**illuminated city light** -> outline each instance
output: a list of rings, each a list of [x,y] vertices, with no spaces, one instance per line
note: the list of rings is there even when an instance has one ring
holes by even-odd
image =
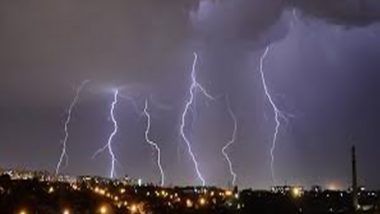
[[[186,202],[186,206],[189,208],[193,207],[193,202],[189,199],[187,199]]]
[[[228,197],[233,195],[233,192],[229,190],[227,190],[226,192],[225,190],[225,195],[228,196]]]
[[[20,209],[19,214],[28,214],[26,210],[22,209],[24,210],[21,210]]]
[[[216,198],[212,198],[212,202],[213,204],[217,204],[217,202]]]
[[[136,213],[138,210],[137,205],[133,204],[130,208],[130,210],[132,213]]]
[[[107,214],[108,210],[106,205],[104,205],[100,207],[99,210],[100,214]]]
[[[203,206],[206,204],[206,199],[202,198],[199,199],[199,203],[202,207]]]
[[[72,187],[74,190],[78,190],[78,186],[75,184],[73,184]]]
[[[68,209],[64,209],[63,212],[63,214],[70,214],[70,210]]]
[[[54,192],[54,188],[52,187],[50,187],[48,191],[49,194],[50,192],[50,194]]]
[[[334,182],[330,183],[329,183],[326,188],[329,190],[334,191],[338,190],[340,188],[338,184]]]
[[[121,188],[120,191],[121,194],[123,194],[127,191],[126,190],[125,188]]]
[[[301,197],[303,193],[302,188],[298,187],[293,187],[291,192],[293,197],[296,198],[297,198]]]

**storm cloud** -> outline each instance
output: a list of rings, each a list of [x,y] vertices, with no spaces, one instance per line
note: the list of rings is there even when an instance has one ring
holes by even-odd
[[[238,146],[230,149],[242,186],[269,186],[268,151],[273,124],[272,114],[263,93],[257,70],[259,56],[267,45],[272,45],[265,67],[268,77],[268,83],[278,105],[289,114],[289,122],[281,131],[278,153],[278,175],[284,180],[306,184],[336,179],[344,183],[347,172],[342,170],[331,176],[325,168],[329,161],[334,162],[331,167],[335,170],[345,166],[345,153],[333,156],[351,143],[335,143],[350,139],[363,144],[363,149],[371,154],[380,148],[368,149],[374,144],[378,114],[376,98],[378,94],[379,68],[380,2],[376,0],[190,0],[130,0],[92,1],[0,0],[0,108],[1,124],[0,165],[11,166],[17,165],[51,169],[55,164],[60,144],[62,119],[76,87],[86,78],[92,82],[85,90],[75,114],[69,146],[72,158],[66,172],[76,174],[104,174],[108,163],[106,156],[97,161],[96,167],[93,160],[87,159],[104,141],[110,129],[108,110],[111,97],[110,90],[119,87],[124,95],[135,100],[133,105],[128,99],[123,99],[118,110],[122,132],[115,141],[122,166],[118,166],[118,171],[151,181],[155,179],[154,166],[149,158],[142,159],[140,154],[150,155],[150,148],[143,143],[144,124],[138,113],[144,99],[149,96],[152,101],[153,136],[163,148],[165,166],[170,182],[176,184],[195,183],[194,173],[178,134],[178,125],[189,82],[189,75],[194,51],[199,54],[198,79],[216,98],[228,94],[239,121]],[[201,167],[210,183],[225,184],[228,176],[219,150],[228,138],[232,127],[223,101],[208,102],[198,97],[192,124],[195,151],[199,156]],[[371,172],[369,167],[362,173],[368,176],[370,185],[380,185],[376,180],[380,175]],[[316,161],[323,155],[329,155],[322,164]],[[370,154],[365,161],[374,161]]]

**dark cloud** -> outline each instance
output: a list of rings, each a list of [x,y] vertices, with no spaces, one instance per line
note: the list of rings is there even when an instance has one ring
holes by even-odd
[[[147,83],[164,81],[179,70],[184,68],[183,56],[187,56],[190,49],[203,49],[207,50],[225,48],[229,50],[240,51],[262,48],[262,46],[285,37],[288,31],[288,24],[279,22],[284,10],[289,10],[293,5],[305,14],[348,26],[369,23],[378,19],[380,7],[376,0],[329,1],[325,0],[288,2],[281,0],[273,0],[199,1],[191,0],[169,1],[112,1],[105,4],[101,1],[68,1],[64,2],[39,0],[32,2],[2,0],[0,4],[1,23],[0,44],[2,48],[0,52],[0,67],[5,78],[1,78],[2,91],[14,91],[15,87],[20,87],[18,92],[30,96],[40,95],[54,98],[54,90],[44,90],[54,87],[60,90],[70,85],[74,85],[86,78],[113,83],[117,85],[138,82]]]
[[[242,50],[252,49],[260,38],[265,31],[269,31],[271,26],[275,25],[279,19],[286,5],[284,1],[279,0],[259,1],[238,0],[236,1],[201,1],[199,8],[196,14],[192,16],[195,30],[194,37],[204,46],[208,48],[215,48],[223,46],[234,49],[238,48]],[[284,33],[282,33],[282,38]]]
[[[86,78],[95,81],[110,82],[116,85],[148,81],[158,81],[170,72],[167,64],[178,61],[177,52],[185,42],[189,32],[189,13],[197,8],[197,1],[114,1],[105,4],[101,1],[82,2],[72,1],[61,2],[57,1],[37,1],[33,2],[15,1],[1,1],[0,46],[0,68],[4,77],[0,81],[4,91],[11,93],[16,89],[17,93],[25,93],[29,96],[40,96],[54,98],[54,90],[44,90],[48,88],[56,88],[60,91],[68,85],[74,85]]]
[[[347,27],[360,26],[364,26],[376,22],[380,19],[380,5],[379,1],[375,0],[344,0],[340,1],[318,0],[293,0],[292,3],[295,7],[299,8],[305,15],[307,15],[326,20],[329,22],[340,25],[343,25]]]

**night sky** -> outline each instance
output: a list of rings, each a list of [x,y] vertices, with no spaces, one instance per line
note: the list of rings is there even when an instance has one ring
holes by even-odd
[[[181,116],[191,82],[190,75],[194,51],[198,53],[197,79],[217,100],[209,101],[199,93],[185,129],[200,164],[200,169],[209,185],[226,185],[232,179],[220,150],[231,137],[233,126],[224,97],[228,95],[232,108],[238,120],[237,142],[228,150],[238,177],[237,182],[242,187],[267,188],[272,185],[269,153],[275,124],[273,110],[264,93],[259,71],[259,60],[267,45],[272,45],[263,65],[268,87],[277,106],[287,116],[287,121],[282,120],[275,152],[275,169],[278,184],[298,184],[308,186],[313,184],[330,185],[347,188],[350,181],[350,148],[354,143],[357,147],[359,183],[372,188],[380,188],[379,158],[380,107],[380,2],[376,0],[137,0],[46,1],[0,0],[0,166],[4,168],[21,167],[54,171],[60,154],[67,109],[79,85],[84,79],[92,80],[82,91],[78,104],[73,110],[68,146],[69,164],[62,172],[75,175],[90,175],[109,176],[110,159],[106,152],[95,159],[91,158],[94,152],[105,144],[112,128],[109,112],[115,87],[119,89],[122,97],[115,110],[120,128],[113,142],[115,152],[119,162],[116,168],[118,176],[126,175],[157,183],[159,179],[154,150],[144,141],[145,121],[142,113],[145,98],[149,98],[152,121],[151,137],[162,149],[162,163],[167,176],[166,184],[180,185],[199,184],[185,144],[179,134]]]

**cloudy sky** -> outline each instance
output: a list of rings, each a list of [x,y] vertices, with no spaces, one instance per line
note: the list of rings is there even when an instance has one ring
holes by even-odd
[[[186,133],[190,140],[206,183],[212,185],[226,185],[231,179],[226,162],[220,151],[232,136],[233,124],[224,98],[227,94],[238,121],[237,141],[228,150],[238,178],[236,183],[244,187],[266,188],[272,185],[270,165],[270,151],[275,123],[273,109],[265,95],[259,71],[260,57],[269,44],[270,49],[263,65],[268,88],[276,105],[288,119],[281,121],[275,155],[274,167],[277,184],[299,184],[308,186],[316,183],[326,186],[333,184],[346,189],[350,180],[350,146],[357,145],[360,183],[373,188],[380,188],[380,176],[376,164],[379,160],[380,146],[377,135],[380,130],[380,72],[380,3],[376,0],[165,0],[144,0],[78,1],[38,0],[34,1],[0,0],[0,165],[5,168],[14,167],[54,170],[61,151],[61,141],[64,136],[63,127],[69,105],[75,94],[75,90],[85,79],[92,80],[81,93],[78,104],[73,110],[68,146],[69,164],[62,172],[77,175],[87,174],[105,176],[109,175],[110,159],[106,152],[92,160],[92,154],[105,144],[113,128],[109,113],[114,89],[120,89],[121,98],[115,110],[120,128],[113,142],[115,152],[119,162],[116,168],[117,176],[126,175],[155,183],[159,181],[159,172],[155,164],[155,152],[144,140],[146,122],[142,114],[145,98],[149,99],[152,118],[152,137],[162,149],[162,162],[166,175],[166,184],[199,184],[186,146],[179,133],[182,112],[189,94],[190,76],[194,51],[200,56],[196,67],[197,79],[216,99],[210,102],[198,92],[186,125]]]

